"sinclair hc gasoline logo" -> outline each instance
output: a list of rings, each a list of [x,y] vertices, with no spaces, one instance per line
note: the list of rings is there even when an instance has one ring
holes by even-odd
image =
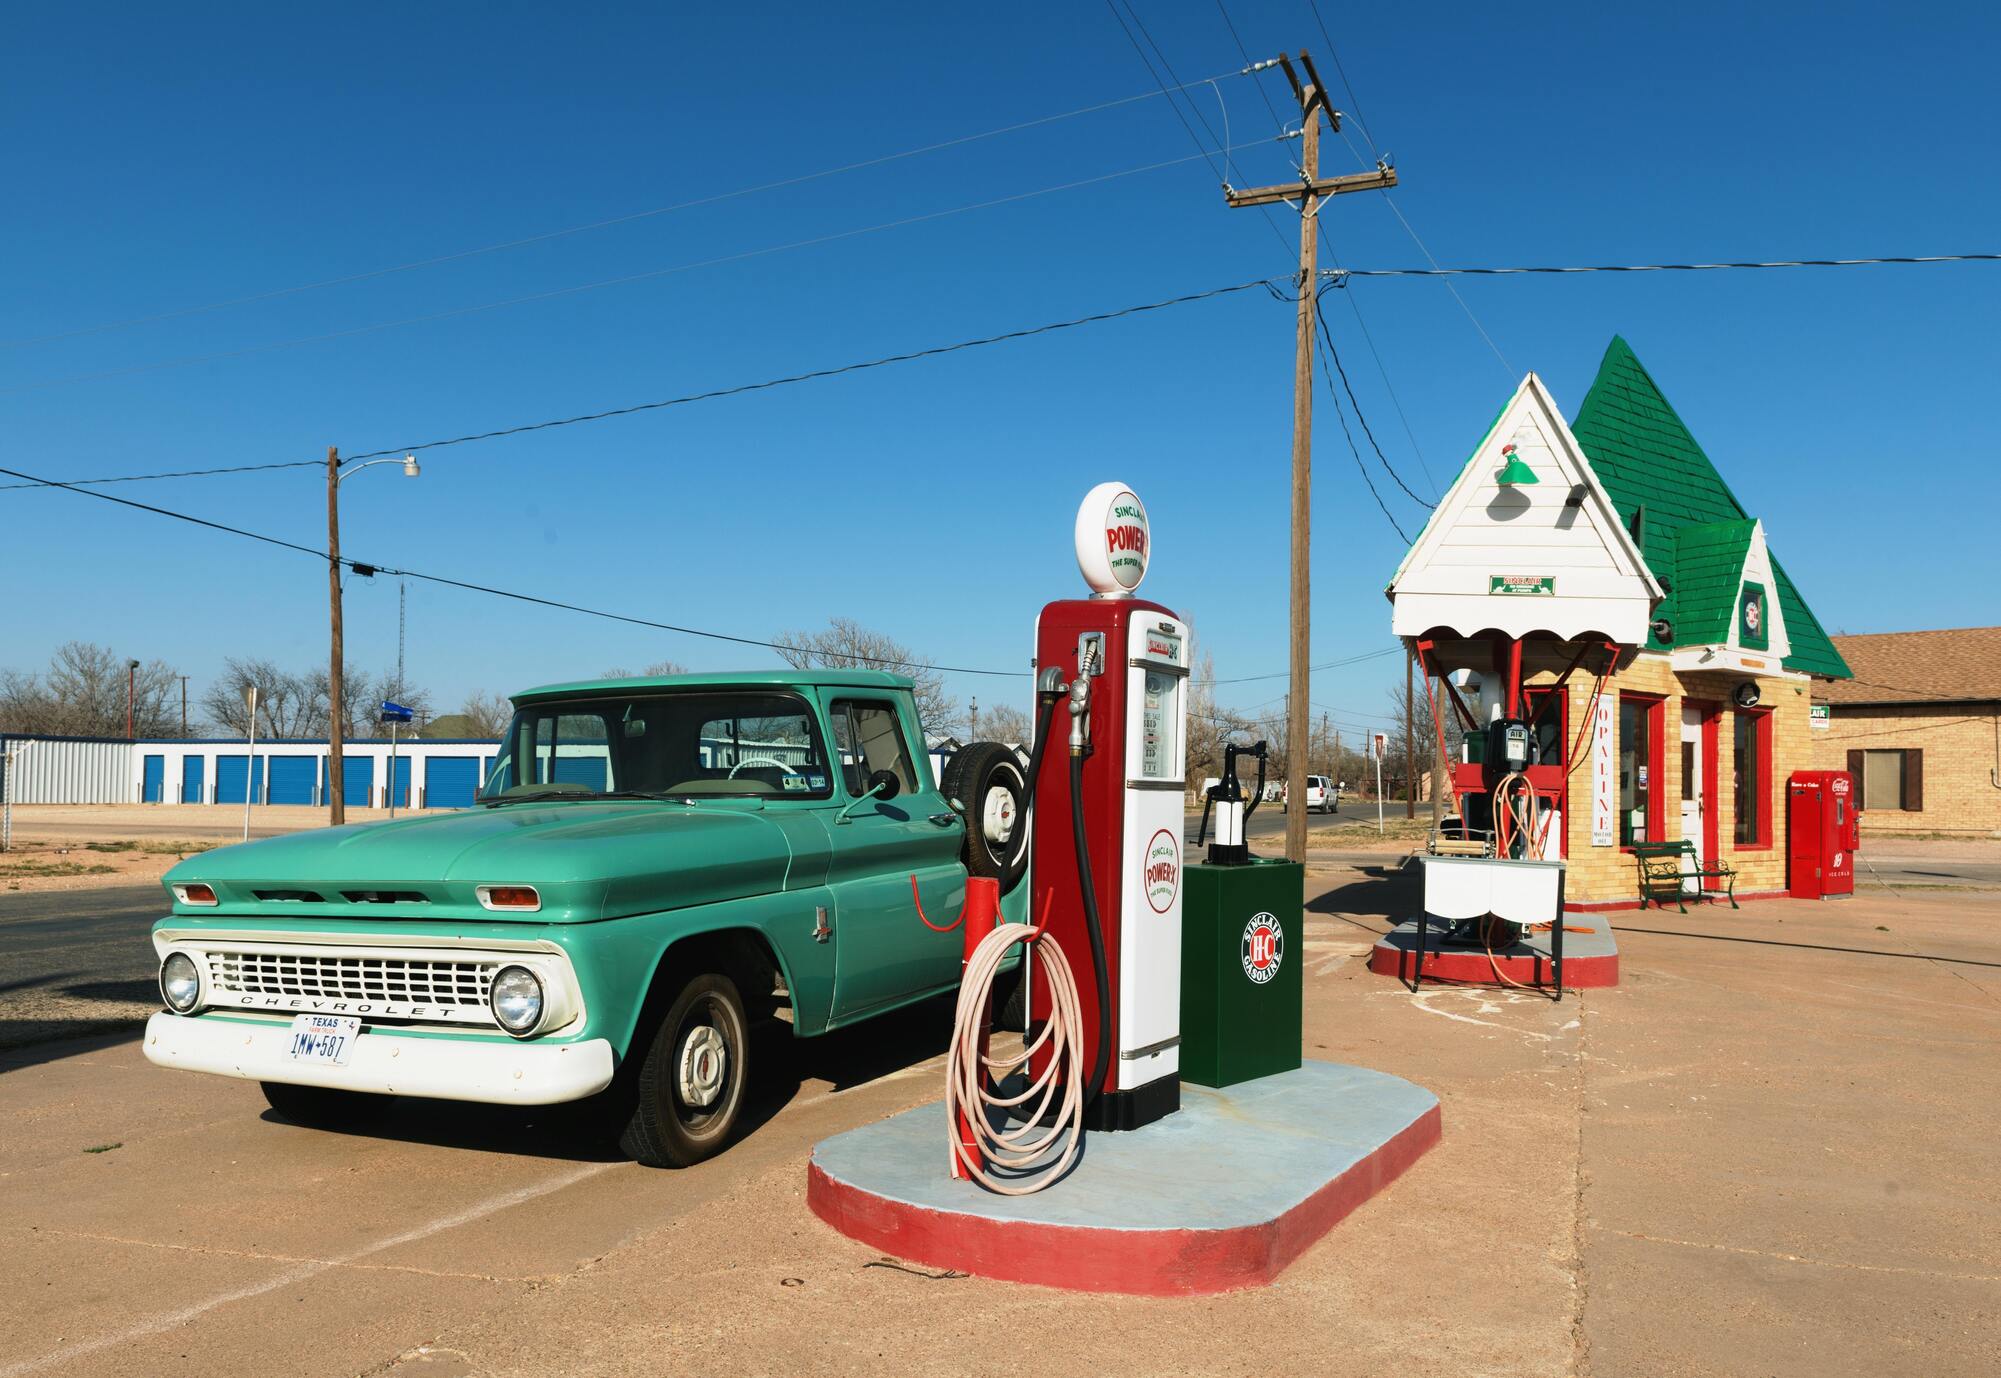
[[[1162,828],[1151,837],[1143,858],[1143,887],[1149,905],[1154,912],[1164,915],[1171,908],[1178,892],[1181,857],[1179,842],[1171,831]]]
[[[1284,940],[1280,922],[1270,912],[1259,912],[1248,921],[1243,930],[1241,948],[1242,965],[1246,976],[1256,985],[1267,984],[1277,975],[1283,959]]]

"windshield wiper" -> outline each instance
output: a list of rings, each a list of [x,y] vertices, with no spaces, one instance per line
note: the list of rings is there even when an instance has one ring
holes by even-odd
[[[640,800],[659,802],[683,802],[682,797],[662,792],[630,790],[602,791],[580,790],[534,791],[517,794],[506,794],[478,801],[483,805],[491,807],[505,804],[554,802],[561,801]]]

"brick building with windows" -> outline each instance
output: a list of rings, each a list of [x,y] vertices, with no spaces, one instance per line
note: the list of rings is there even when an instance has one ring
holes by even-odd
[[[1614,338],[1573,422],[1567,425],[1538,377],[1529,374],[1469,459],[1389,585],[1394,629],[1417,652],[1439,710],[1469,727],[1509,715],[1532,719],[1533,763],[1522,772],[1550,819],[1538,855],[1566,860],[1569,907],[1609,909],[1638,902],[1633,843],[1692,841],[1699,865],[1734,869],[1738,898],[1786,890],[1785,780],[1793,771],[1815,768],[1810,709],[1819,685],[1848,678],[1849,668],[1767,542],[1764,524],[1743,506],[1624,339]],[[1483,767],[1466,752],[1453,765],[1453,787],[1472,826],[1481,826]],[[1508,708],[1502,686],[1517,684],[1519,703]]]
[[[1934,833],[1972,837],[2001,837],[2001,627],[1836,636],[1833,641],[1855,674],[1850,680],[1815,685],[1812,739],[1816,769],[1846,769],[1858,777],[1864,835]]]

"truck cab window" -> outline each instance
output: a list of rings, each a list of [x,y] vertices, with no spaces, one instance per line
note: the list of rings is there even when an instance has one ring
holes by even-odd
[[[832,707],[831,718],[842,771],[850,796],[859,797],[867,790],[867,778],[877,770],[887,770],[898,779],[901,794],[909,794],[918,788],[917,778],[894,704],[864,700],[838,700]]]

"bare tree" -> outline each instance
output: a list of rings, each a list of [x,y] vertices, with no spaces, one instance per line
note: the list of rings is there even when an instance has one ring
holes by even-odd
[[[132,728],[137,736],[162,736],[179,733],[178,671],[158,659],[133,669],[131,658],[97,644],[73,641],[58,647],[44,673],[0,672],[0,726],[13,731],[96,737],[123,737],[126,733],[128,688],[131,692]]]
[[[980,709],[976,736],[981,740],[1028,747],[1032,745],[1033,727],[1028,713],[1010,703]],[[963,719],[970,739],[976,727],[967,719]]]
[[[465,722],[468,736],[487,738],[499,738],[506,729],[512,717],[512,704],[503,696],[483,691],[476,691],[469,695],[459,709],[459,715]]]
[[[1220,776],[1226,743],[1233,740],[1247,746],[1258,735],[1251,720],[1240,714],[1217,706],[1215,691],[1215,669],[1212,655],[1205,654],[1188,684],[1187,739],[1185,775],[1196,791],[1206,778]]]
[[[671,660],[662,660],[651,663],[635,673],[623,667],[609,668],[601,672],[600,679],[619,679],[641,677],[666,677],[688,674],[687,668],[678,662]]]
[[[304,672],[287,671],[265,658],[228,658],[223,671],[201,696],[202,710],[230,736],[243,736],[248,730],[248,715],[243,699],[244,690],[254,683],[259,691],[259,735],[286,740],[311,740],[329,736],[329,676],[323,667]],[[350,666],[343,669],[344,684],[342,733],[345,738],[375,734],[379,703],[390,700],[409,708],[421,718],[431,716],[432,705],[427,691],[400,683],[393,671],[373,675]]]
[[[957,702],[946,693],[943,675],[904,646],[886,635],[863,627],[851,619],[836,617],[822,631],[798,631],[781,633],[774,638],[779,656],[794,668],[879,669],[907,676],[913,681],[921,726],[939,729],[957,720]]]

